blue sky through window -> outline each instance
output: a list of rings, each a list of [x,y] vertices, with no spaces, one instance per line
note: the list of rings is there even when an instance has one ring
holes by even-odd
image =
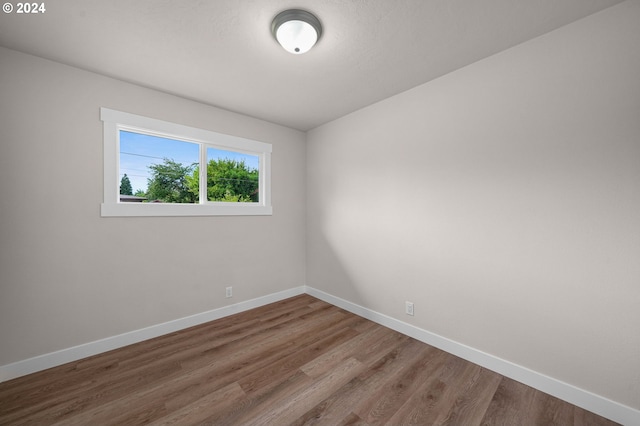
[[[120,161],[119,180],[126,173],[131,182],[134,193],[139,190],[146,191],[150,175],[149,166],[155,164],[161,164],[167,158],[184,165],[198,164],[199,160],[199,144],[120,130]],[[259,156],[230,151],[209,147],[207,151],[207,161],[220,158],[240,161],[244,160],[245,164],[252,169],[259,169]]]

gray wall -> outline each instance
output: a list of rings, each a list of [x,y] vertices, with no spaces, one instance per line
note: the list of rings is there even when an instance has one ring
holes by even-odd
[[[307,285],[633,407],[640,408],[640,53],[640,2],[624,3],[315,129],[307,137],[308,220],[307,233]],[[415,317],[404,315],[404,301],[415,302]]]
[[[0,366],[10,363],[284,290],[305,285],[305,137],[303,133],[23,54],[0,47],[0,348]],[[273,144],[272,166],[273,216],[243,217],[100,218],[103,193],[102,123],[99,118],[100,106],[252,139]],[[234,298],[225,300],[225,286],[234,286]]]

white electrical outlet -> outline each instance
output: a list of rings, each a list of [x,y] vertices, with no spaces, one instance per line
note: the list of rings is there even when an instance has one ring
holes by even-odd
[[[407,302],[409,301],[405,302],[405,310],[407,315],[409,315],[413,316],[414,314],[414,304],[411,302]]]
[[[226,287],[226,298],[231,298],[233,294],[232,287]]]

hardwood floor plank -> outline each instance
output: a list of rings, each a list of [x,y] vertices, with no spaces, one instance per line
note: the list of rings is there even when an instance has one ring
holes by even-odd
[[[343,342],[347,341],[357,333],[353,330],[348,328],[344,328],[321,338],[316,343],[294,351],[289,355],[281,357],[262,369],[246,376],[239,380],[239,384],[248,395],[262,391],[276,383],[279,377],[286,377],[290,375],[315,356]]]
[[[265,367],[270,369],[266,382],[271,386],[277,383],[272,368],[282,362],[281,353],[283,344],[287,347],[299,345],[306,348],[312,340],[331,331],[332,324],[343,324],[346,316],[343,312],[336,312],[322,316],[321,320],[315,318],[302,327],[297,323],[291,327],[287,342],[282,342],[282,333],[266,333],[267,339],[257,339],[258,349],[249,341],[242,345],[242,353],[237,352],[235,342],[225,347],[224,353],[217,352],[209,352],[210,361],[205,364],[190,362],[182,364],[185,371],[176,378],[168,377],[146,390],[140,389],[135,397],[126,396],[114,402],[112,409],[107,403],[102,405],[113,411],[124,408],[128,413],[128,418],[117,417],[118,423],[139,424],[143,418],[145,423],[165,414],[164,411],[154,411],[148,406],[153,406],[158,398],[164,397],[165,407],[172,407],[191,403],[217,387],[222,386],[237,380],[247,380],[246,377],[255,377],[254,371],[258,371],[261,376]],[[93,412],[86,413],[92,421],[105,422],[109,420]],[[138,400],[133,408],[128,408],[128,404],[133,398]],[[249,354],[249,359],[243,359],[243,355]],[[356,317],[351,317],[350,321],[358,321]],[[198,361],[207,357],[199,356]]]
[[[121,364],[126,365],[130,363],[148,363],[150,358],[166,357],[161,348],[166,347],[169,351],[177,347],[183,350],[188,346],[190,341],[195,341],[201,344],[198,340],[205,335],[222,343],[222,336],[218,333],[225,333],[233,339],[242,338],[242,329],[254,332],[257,323],[273,321],[270,317],[285,316],[283,320],[287,320],[296,315],[294,309],[301,309],[306,313],[311,312],[308,299],[303,294],[286,300],[252,310],[249,318],[238,314],[145,341],[132,345],[66,364],[56,368],[58,373],[62,367],[69,373],[74,372],[73,376],[64,376],[54,383],[48,382],[48,392],[67,385],[67,380],[80,381],[81,377],[93,377],[102,370],[112,370]],[[49,369],[30,375],[31,380],[27,381],[16,379],[3,384],[8,384],[15,381],[15,386],[0,386],[0,401],[9,401],[12,395],[25,393],[32,388],[38,391],[43,389],[38,379],[48,381]]]
[[[228,410],[216,413],[205,420],[204,424],[221,425],[243,425],[248,422],[258,422],[262,419],[265,412],[274,407],[281,405],[313,384],[313,379],[298,370],[295,374],[289,377],[272,388],[268,392],[257,394],[252,397],[248,396],[242,399]]]
[[[493,398],[481,423],[483,425],[505,425],[524,424],[528,418],[530,409],[535,393],[534,389],[510,379],[503,378],[495,393]]]
[[[420,379],[424,378],[433,370],[429,368],[434,359],[433,355],[439,351],[412,339],[399,353],[393,363],[387,364],[387,374],[380,377],[382,383],[366,400],[354,407],[353,412],[370,425],[382,424],[392,417],[405,401],[419,386]]]
[[[379,349],[378,345],[383,345],[388,348],[393,344],[392,340],[399,340],[403,336],[389,329],[377,327],[369,327],[348,341],[313,359],[301,367],[301,370],[311,377],[318,377],[342,362],[346,358],[355,357],[365,363],[368,354],[376,353]]]
[[[173,378],[173,374],[183,375],[184,365],[189,365],[188,370],[195,370],[197,374],[203,374],[199,368],[210,369],[212,360],[202,355],[208,352],[210,356],[214,355],[209,344],[190,347],[181,353],[174,354],[165,359],[148,365],[134,366],[129,370],[125,370],[123,375],[118,371],[91,383],[84,392],[68,392],[59,398],[49,400],[50,407],[38,407],[43,415],[51,418],[62,414],[69,415],[74,411],[91,409],[93,407],[107,404],[118,398],[128,397],[128,377],[136,377],[136,386],[138,390],[143,389],[147,385],[155,386],[158,381],[169,380]],[[218,360],[223,361],[233,360],[231,356],[221,356]],[[57,407],[66,404],[65,410],[61,412]],[[233,354],[233,347],[228,347],[228,352]],[[216,347],[220,349],[226,346]],[[252,356],[256,355],[251,351]],[[187,379],[188,375],[182,378]]]
[[[206,395],[199,399],[178,409],[171,411],[168,415],[154,420],[149,423],[151,425],[174,425],[195,424],[203,422],[209,417],[227,409],[247,396],[238,384],[235,382]]]
[[[115,425],[162,424],[257,425],[269,424],[314,425],[440,424],[463,425],[611,425],[615,423],[374,323],[307,295],[292,298],[6,382],[0,384],[0,425]]]
[[[203,332],[206,336],[209,331],[214,335],[221,331],[220,324],[233,325],[236,321],[243,322],[235,318],[225,318],[224,321],[215,322],[208,326],[199,326],[186,330],[187,334],[196,336],[195,341],[185,346],[181,352],[179,347],[169,349],[170,353],[166,351],[169,345],[162,345],[164,358],[158,356],[160,363],[153,363],[149,357],[144,357],[138,362],[129,361],[128,369],[123,367],[122,372],[116,368],[108,369],[110,374],[97,375],[98,379],[91,379],[91,383],[81,382],[72,388],[78,392],[70,392],[71,388],[67,386],[65,393],[55,392],[62,396],[55,398],[48,398],[45,406],[32,403],[27,405],[38,410],[43,417],[60,420],[60,416],[70,416],[74,411],[88,410],[94,407],[107,404],[118,398],[126,397],[129,379],[135,378],[135,385],[139,388],[156,381],[171,378],[170,372],[179,372],[187,365],[192,369],[203,365],[208,368],[208,358],[205,354],[213,355],[216,349],[222,351],[225,347],[228,351],[219,358],[225,360],[237,359],[237,352],[233,353],[236,340],[230,341],[224,336],[219,340],[212,341],[208,338],[204,339],[200,338]],[[86,376],[86,371],[74,368],[69,369],[64,367],[66,373],[76,373],[62,375],[57,387],[71,384],[64,379],[75,376],[75,380],[80,380]],[[132,360],[144,352],[140,347],[148,348],[157,338],[131,347],[123,348],[120,352],[133,353]],[[249,318],[249,324],[243,327],[252,327],[254,335],[270,335],[260,333],[280,325],[281,321],[269,323],[265,322],[265,328],[260,328]],[[280,329],[272,332],[274,342],[279,342],[281,333]],[[112,357],[113,351],[104,355],[109,361]],[[249,350],[252,356],[259,358],[254,351]],[[309,314],[311,310],[305,309],[303,314]],[[170,335],[168,340],[173,341],[175,336]],[[308,331],[304,329],[300,332]]]
[[[573,405],[536,390],[533,397],[528,417],[534,424],[542,424],[552,426],[557,426],[570,425],[574,423],[574,414]]]
[[[404,424],[419,425],[436,424],[437,419],[443,414],[450,413],[461,394],[460,383],[471,378],[480,367],[466,362],[459,358],[441,351],[436,353],[437,358],[433,360],[433,372],[427,375],[422,383],[390,420],[388,424]]]
[[[413,343],[411,339],[398,333],[394,336],[399,337],[394,344],[386,346],[386,352],[378,352],[378,359],[372,358],[367,362],[367,369],[353,379],[292,423],[298,425],[327,425],[340,424],[344,419],[358,417],[359,421],[365,423],[353,411],[356,406],[366,400],[381,387],[384,382],[397,370],[401,368],[397,362],[400,353],[409,345]]]
[[[335,423],[339,426],[370,426],[365,422],[358,416],[353,413],[351,413],[341,421],[337,423]]]
[[[59,421],[76,413],[103,405],[132,392],[131,385],[127,380],[121,381],[116,377],[105,386],[95,385],[96,382],[86,383],[82,382],[79,387],[72,382],[68,388],[63,387],[49,393],[39,395],[37,400],[30,399],[16,408],[12,407],[5,412],[4,407],[0,411],[0,418],[11,423],[27,419],[31,422]],[[152,383],[165,377],[180,371],[180,366],[176,363],[172,363],[157,367],[139,373],[135,383],[137,387]],[[82,386],[87,387],[83,392]]]
[[[475,376],[469,379],[469,387],[464,386],[464,390],[460,392],[451,409],[447,412],[441,411],[436,420],[436,424],[447,425],[459,425],[464,419],[464,424],[469,425],[480,425],[485,413],[502,378],[499,374],[483,368],[480,368]]]
[[[248,417],[241,424],[254,425],[282,425],[289,424],[297,419],[311,408],[350,381],[362,371],[366,368],[362,363],[354,358],[349,358],[335,368],[331,371],[315,380],[312,380],[306,388],[275,405],[265,412],[261,413],[260,417],[248,413]]]
[[[135,377],[139,384],[155,380],[157,376],[164,377],[172,371],[181,370],[180,360],[185,365],[191,357],[201,364],[203,353],[225,345],[231,341],[239,341],[250,333],[255,334],[268,327],[277,326],[286,320],[293,319],[296,311],[287,310],[287,305],[275,306],[275,312],[269,316],[257,318],[245,318],[235,315],[210,323],[158,338],[58,367],[58,373],[63,369],[65,374],[59,374],[56,381],[48,380],[47,371],[35,374],[32,380],[25,385],[20,381],[17,387],[8,382],[1,387],[8,395],[0,393],[0,397],[3,402],[3,409],[10,411],[15,403],[19,407],[29,406],[42,411],[62,404],[75,405],[77,409],[89,409],[92,405],[86,395],[100,395],[99,399],[91,398],[94,404],[101,404],[109,401],[109,394],[115,398],[123,395],[122,383],[127,381],[131,377]],[[297,314],[307,314],[313,311],[303,304],[303,309]],[[294,300],[294,309],[298,304],[308,302],[304,299]],[[47,398],[46,405],[37,405],[37,401]],[[52,394],[62,394],[60,398],[54,399],[48,398]],[[43,380],[48,384],[42,387],[39,380]],[[21,396],[20,401],[14,401],[17,395]],[[156,363],[157,359],[161,361],[161,368]],[[281,333],[277,329],[274,334]],[[77,398],[84,399],[84,403]]]

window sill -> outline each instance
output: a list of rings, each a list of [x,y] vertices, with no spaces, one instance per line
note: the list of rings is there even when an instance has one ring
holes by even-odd
[[[204,204],[175,204],[153,203],[103,203],[101,206],[101,217],[127,217],[131,216],[138,217],[177,216],[243,216],[272,215],[272,207],[258,204],[228,203]]]

